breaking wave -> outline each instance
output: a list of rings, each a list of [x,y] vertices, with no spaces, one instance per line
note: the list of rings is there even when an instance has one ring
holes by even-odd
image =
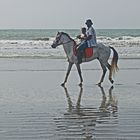
[[[64,58],[65,56],[65,54],[62,46],[59,46],[59,47],[55,49],[51,48],[51,45],[54,39],[54,37],[49,37],[51,38],[36,38],[32,40],[0,40],[0,57],[38,57],[57,58]],[[98,36],[96,40],[100,43],[106,44],[104,45],[115,47],[115,48],[118,52],[120,57],[125,58],[140,58],[140,37],[126,36],[114,37]]]

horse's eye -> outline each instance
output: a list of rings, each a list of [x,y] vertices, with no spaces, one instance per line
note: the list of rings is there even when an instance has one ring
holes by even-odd
[[[55,41],[58,42],[58,38],[57,37]]]
[[[60,40],[59,37],[56,37],[56,42],[58,42]]]

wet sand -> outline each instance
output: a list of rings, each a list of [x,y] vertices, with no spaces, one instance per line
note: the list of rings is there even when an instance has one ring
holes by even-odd
[[[119,59],[119,66],[120,70],[115,77],[115,82],[113,86],[108,82],[108,72],[101,88],[96,85],[98,81],[101,73],[100,65],[96,60],[82,65],[84,82],[83,88],[78,87],[79,79],[76,69],[74,67],[71,73],[67,84],[65,88],[61,87],[60,85],[63,81],[67,64],[66,60],[60,59],[13,59],[5,59],[1,58],[0,61],[0,140],[18,140],[22,139],[29,140],[75,140],[81,139],[86,140],[96,139],[95,140],[140,140],[140,75],[140,59]]]

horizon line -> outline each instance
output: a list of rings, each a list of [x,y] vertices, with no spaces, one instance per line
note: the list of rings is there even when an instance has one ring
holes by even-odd
[[[0,30],[81,30],[78,28],[0,28]],[[108,29],[113,30],[118,30],[123,29],[130,30],[134,29],[132,30],[136,29],[134,30],[139,30],[140,28],[95,28],[95,30],[110,30]]]

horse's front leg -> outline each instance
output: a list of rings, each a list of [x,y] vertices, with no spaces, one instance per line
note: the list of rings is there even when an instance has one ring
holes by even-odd
[[[69,75],[72,67],[73,65],[73,63],[69,62],[68,68],[64,82],[60,85],[63,86],[65,86],[65,84],[67,81]]]
[[[80,82],[79,86],[83,86],[82,85],[83,80],[81,72],[80,64],[76,64],[77,69],[80,77]]]

